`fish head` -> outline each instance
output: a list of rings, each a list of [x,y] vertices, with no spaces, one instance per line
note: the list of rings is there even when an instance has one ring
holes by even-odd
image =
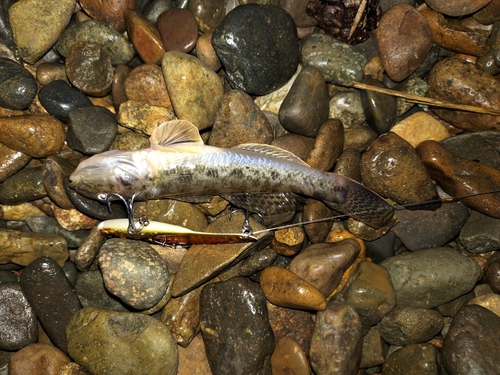
[[[104,202],[108,200],[108,195],[113,194],[118,194],[129,200],[134,194],[142,191],[146,185],[148,170],[141,162],[137,161],[132,152],[114,150],[95,155],[81,162],[76,169],[70,176],[70,184],[69,186],[84,196]]]

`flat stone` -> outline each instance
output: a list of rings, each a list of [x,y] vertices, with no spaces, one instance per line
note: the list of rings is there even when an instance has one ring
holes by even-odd
[[[291,372],[295,375],[309,375],[310,371],[309,364],[306,353],[301,348],[293,339],[285,336],[278,340],[271,358],[272,373],[278,375],[285,375]]]
[[[388,132],[396,122],[397,108],[397,101],[395,97],[369,90],[362,90],[360,94],[367,123],[368,123],[370,127],[378,133],[381,134]],[[383,83],[375,79],[370,76],[366,76],[362,82],[373,86],[383,88],[387,88]]]
[[[119,32],[125,32],[125,22],[124,17],[128,9],[135,9],[136,5],[136,0],[108,0],[104,2],[96,0],[82,0],[80,3],[81,8],[92,18],[108,24],[114,28]]]
[[[35,167],[33,168],[25,168],[3,181],[3,182],[0,186],[0,202],[3,204],[15,204],[22,203],[45,197],[47,195],[43,186],[42,167]]]
[[[150,220],[163,222],[184,227],[196,231],[205,231],[207,227],[208,223],[207,219],[203,213],[194,205],[190,203],[169,199],[162,199],[158,200],[149,200],[146,204],[146,215]]]
[[[24,270],[21,276],[20,283],[26,298],[32,307],[44,330],[54,345],[67,354],[66,326],[70,320],[81,308],[78,298],[64,272],[61,268],[53,259],[46,257],[41,257],[29,264]]]
[[[214,31],[212,38],[212,43],[225,69],[227,78],[233,88],[243,91],[251,95],[263,95],[272,92],[285,84],[295,72],[299,61],[297,32],[294,22],[290,15],[281,7],[274,5],[245,4],[235,8],[225,16],[220,24]]]
[[[301,62],[306,66],[313,66],[319,69],[322,74],[325,81],[331,83],[342,86],[352,87],[354,81],[360,82],[363,78],[363,69],[367,62],[367,57],[361,52],[353,46],[339,41],[329,35],[316,33],[303,38],[301,42],[300,55]]]
[[[213,124],[219,104],[224,92],[222,84],[217,74],[207,66],[193,56],[181,52],[171,51],[164,54],[161,65],[169,94],[176,114],[179,119],[191,121],[199,130],[207,128]]]
[[[153,130],[164,122],[175,119],[175,113],[166,107],[155,106],[132,100],[128,100],[120,104],[119,110],[117,116],[117,120],[119,124],[136,132],[150,136]]]
[[[129,9],[125,13],[125,22],[129,39],[142,61],[146,64],[160,64],[162,58],[165,51],[159,31],[155,24],[150,21],[144,16],[137,12]]]
[[[0,181],[3,181],[17,172],[27,164],[28,164],[31,159],[31,157],[19,151],[14,150],[0,143]]]
[[[186,349],[181,346],[178,347],[179,359],[179,363],[177,375],[203,375],[210,374],[211,370],[206,355],[205,346],[201,334],[198,334]]]
[[[414,113],[398,122],[391,128],[391,132],[395,133],[414,147],[415,147],[420,143],[427,140],[431,140],[440,141],[449,137],[449,133],[446,127],[434,117],[426,112],[421,111]]]
[[[258,285],[243,277],[235,277],[226,281],[209,284],[203,288],[200,298],[200,322],[208,360],[213,373],[229,374],[258,373],[270,373],[271,368],[270,359],[274,346],[274,336],[267,317],[267,310],[265,297]],[[232,345],[225,345],[230,341]]]
[[[417,374],[428,375],[435,375],[439,374],[440,368],[440,364],[439,353],[435,346],[431,344],[411,344],[395,351],[389,356],[382,371],[382,375],[394,375],[401,374],[402,371],[409,373],[413,372]]]
[[[147,104],[153,106],[165,107],[172,111],[173,109],[169,94],[167,90],[164,77],[161,68],[157,65],[145,63],[135,68],[129,73],[124,81],[124,86],[125,94],[127,99]]]
[[[20,52],[22,59],[28,63],[33,64],[43,56],[54,44],[59,38],[70,22],[76,4],[76,0],[52,0],[41,2],[34,0],[23,0],[15,2],[9,9],[9,19],[15,43]]]
[[[212,33],[206,33],[200,36],[199,36],[195,47],[196,51],[196,55],[200,61],[201,61],[211,68],[212,70],[217,71],[222,67],[222,65],[215,51],[211,42],[212,37]]]
[[[157,18],[157,25],[165,51],[177,51],[185,53],[191,52],[195,46],[198,38],[198,25],[195,17],[189,9],[172,9],[164,12]]]
[[[30,105],[36,94],[37,88],[35,79],[29,71],[14,61],[0,56],[0,106],[11,109],[26,109]]]
[[[54,216],[60,226],[65,229],[70,231],[88,230],[98,224],[98,220],[89,217],[80,212],[76,208],[64,209],[59,207],[55,205],[52,205]]]
[[[73,317],[67,326],[68,344],[68,350],[71,357],[79,364],[88,369],[91,374],[127,374],[136,369],[151,375],[177,375],[178,359],[177,346],[168,328],[157,320],[147,315],[135,313],[110,311],[91,307],[86,307]]]
[[[26,347],[13,354],[9,362],[8,374],[12,375],[35,374],[58,374],[61,368],[71,360],[59,349],[51,345],[36,343]]]
[[[362,357],[361,359],[360,368],[367,368],[377,366],[383,364],[385,360],[387,349],[387,345],[382,339],[379,332],[378,328],[375,326],[370,328],[368,332],[364,335],[363,340]]]
[[[250,276],[255,274],[260,271],[265,269],[273,264],[277,256],[277,252],[269,247],[260,250],[253,253],[248,257],[241,261],[238,270],[239,275],[244,276]]]
[[[498,226],[500,223],[500,218],[494,218],[476,211],[472,211],[470,216],[460,232],[459,238],[460,242],[468,252],[475,254],[482,254],[494,251],[500,246],[500,231]]]
[[[53,63],[46,62],[48,63],[41,63],[37,65],[36,72],[36,80],[43,86],[48,85],[54,81],[61,80],[68,82],[66,74],[65,65],[59,62],[51,62]]]
[[[115,311],[128,311],[127,307],[105,289],[104,285],[103,276],[99,270],[90,270],[92,271],[82,272],[78,274],[75,287],[75,290],[82,307],[87,307],[91,306],[103,309]]]
[[[88,270],[94,263],[97,255],[100,249],[106,240],[105,237],[100,235],[97,229],[97,226],[94,226],[89,232],[89,233],[85,239],[81,244],[77,250],[74,256],[74,262],[78,270],[82,272]]]
[[[271,145],[278,147],[293,153],[295,155],[301,159],[305,161],[308,157],[313,148],[315,143],[315,139],[313,138],[291,133],[287,133],[283,135],[274,139],[271,143]]]
[[[449,248],[444,247],[422,250],[417,252],[404,254],[392,257],[384,261],[380,264],[388,270],[395,290],[398,306],[403,307],[408,306],[420,308],[433,308],[448,302],[472,290],[479,276],[480,269],[478,264],[474,261]]]
[[[474,13],[487,5],[492,0],[467,0],[460,3],[451,3],[446,1],[440,0],[430,0],[425,2],[429,7],[436,11],[452,17],[461,17],[469,14]]]
[[[409,76],[424,60],[431,49],[432,39],[431,31],[424,16],[419,11],[409,4],[398,4],[393,7],[383,14],[378,26],[374,32],[374,40],[380,52],[380,57],[385,71],[392,80],[398,82],[403,80]]]
[[[25,219],[26,223],[31,231],[35,232],[41,235],[48,234],[53,234],[64,237],[67,243],[67,246],[73,248],[80,246],[80,245],[86,237],[89,232],[86,230],[82,230],[70,231],[62,228],[54,217],[44,216],[32,216]]]

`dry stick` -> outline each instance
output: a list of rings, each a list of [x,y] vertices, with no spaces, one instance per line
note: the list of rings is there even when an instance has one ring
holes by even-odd
[[[356,88],[361,89],[373,91],[385,94],[402,98],[414,103],[445,108],[465,111],[493,115],[500,115],[500,110],[469,105],[449,103],[450,102],[443,102],[436,99],[405,93],[399,91],[386,88],[379,87],[358,82],[354,82],[353,86]]]
[[[351,38],[351,37],[355,31],[360,21],[365,10],[366,6],[368,0],[362,0],[362,1],[359,7],[353,23],[351,27],[348,39]]]

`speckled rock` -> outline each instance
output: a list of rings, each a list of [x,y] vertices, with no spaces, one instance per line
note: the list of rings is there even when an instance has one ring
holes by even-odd
[[[36,94],[37,89],[36,85],[36,81],[32,74],[25,68],[14,61],[0,56],[0,106],[11,109],[25,109],[30,105]]]
[[[460,242],[468,252],[475,254],[481,254],[497,250],[500,245],[500,231],[499,229],[500,219],[488,216],[473,210],[469,218],[460,232],[460,237],[459,235]]]
[[[79,3],[83,10],[93,19],[99,20],[112,26],[119,32],[125,31],[125,22],[124,18],[125,14],[128,9],[135,9],[136,5],[136,0],[108,0],[104,1],[92,0],[80,0]]]
[[[44,188],[42,173],[42,167],[34,167],[32,168],[24,168],[12,176],[4,180],[0,187],[0,203],[5,204],[17,204],[45,197],[47,195]]]
[[[368,332],[364,335],[363,340],[362,356],[360,366],[360,368],[367,368],[376,366],[380,365],[384,363],[387,351],[387,344],[381,339],[380,334],[377,327],[375,326],[370,328]]]
[[[17,282],[13,283],[0,283],[0,350],[16,351],[25,347],[38,341],[38,335],[37,320],[34,312],[23,293],[19,284]]]
[[[124,88],[127,99],[155,106],[165,107],[173,111],[172,105],[166,86],[162,71],[160,67],[156,65],[146,63],[135,68],[128,74],[124,82]]]
[[[423,164],[412,146],[395,134],[391,133],[387,133],[372,142],[368,151],[363,154],[361,164],[361,175],[366,186],[385,197],[388,197],[401,204],[412,203],[418,203],[435,199],[437,196],[436,190]]]
[[[135,309],[144,310],[153,306],[161,300],[167,291],[169,280],[169,276],[167,268],[160,255],[153,250],[149,245],[137,241],[121,239],[109,239],[101,248],[99,255],[99,266],[103,275],[104,282],[107,290]]]
[[[70,320],[81,308],[78,298],[64,272],[61,268],[53,259],[46,257],[41,257],[29,264],[24,270],[21,276],[20,283],[27,300],[32,307],[45,332],[46,332],[52,343],[67,354],[66,326]]]
[[[41,2],[35,0],[18,1],[9,8],[9,19],[15,43],[23,60],[31,64],[35,63],[38,60],[49,50],[58,39],[69,24],[72,15],[76,4],[76,0],[63,0],[65,1],[53,0]]]
[[[79,246],[87,236],[88,232],[87,230],[78,230],[70,231],[62,228],[54,217],[44,216],[30,216],[25,219],[26,223],[31,231],[41,234],[54,234],[62,236],[66,241],[68,247],[74,248]]]
[[[462,375],[474,373],[481,374],[492,374],[500,372],[500,365],[498,361],[500,354],[500,337],[494,333],[500,329],[500,317],[492,312],[480,306],[474,305],[464,307],[458,311],[453,320],[443,344],[443,358],[444,366],[447,372],[453,374]]]
[[[244,276],[249,276],[253,275],[262,270],[272,265],[277,257],[277,253],[273,248],[267,247],[261,250],[260,250],[253,253],[248,257],[241,261],[238,270],[239,275]]]
[[[160,34],[155,24],[150,21],[144,16],[130,9],[125,12],[125,22],[129,39],[142,61],[146,64],[159,64],[165,52]]]
[[[207,285],[203,288],[200,298],[200,322],[208,360],[214,373],[228,374],[233,373],[241,374],[246,373],[270,373],[270,357],[273,351],[274,343],[274,336],[267,317],[267,309],[264,295],[258,285],[243,277],[235,277],[227,281]],[[224,305],[223,310],[217,307]],[[229,341],[233,345],[225,345]]]
[[[308,66],[299,73],[280,107],[279,114],[279,120],[283,127],[290,132],[307,136],[314,137],[318,134],[320,126],[328,119],[329,109],[329,98],[326,85],[320,71],[313,66]]]
[[[6,146],[15,150],[37,158],[42,158],[57,152],[62,149],[65,139],[65,133],[61,122],[49,115],[40,114],[36,115],[24,115],[5,117],[1,119],[2,123],[2,131],[0,134],[0,142]]]
[[[61,37],[56,44],[56,49],[62,56],[66,57],[74,43],[81,42],[86,42],[99,44],[104,47],[110,56],[112,65],[125,64],[131,61],[135,54],[133,47],[124,36],[111,26],[98,20],[89,20],[77,24],[68,28]]]
[[[317,374],[340,373],[348,375],[352,375],[356,374],[361,358],[362,344],[362,328],[361,323],[357,314],[352,307],[344,303],[331,301],[328,305],[326,310],[317,313],[314,330],[312,338],[310,352],[309,351],[311,366]]]
[[[440,360],[439,353],[435,346],[431,344],[411,344],[395,351],[389,356],[384,366],[381,375],[397,375],[403,373],[411,374],[412,373],[426,375],[436,375],[440,373]]]
[[[75,289],[82,307],[87,307],[91,306],[103,309],[115,311],[128,311],[127,307],[107,291],[104,286],[103,276],[99,270],[93,270],[79,273],[76,282]]]
[[[245,143],[260,143],[269,144],[273,139],[273,133],[272,128],[267,118],[254,102],[248,94],[238,90],[231,90],[222,97],[219,108],[216,114],[211,134],[209,139],[208,144],[214,146],[228,148]]]
[[[233,88],[241,90],[249,94],[261,95],[269,93],[285,84],[295,72],[298,64],[298,41],[295,24],[290,15],[282,7],[271,5],[247,4],[233,8],[214,31],[212,38],[212,43],[225,69],[228,80]]]
[[[272,373],[278,375],[284,375],[291,372],[295,375],[306,375],[310,374],[309,362],[306,355],[298,343],[297,343],[291,338],[284,336],[277,343],[271,358]]]
[[[149,136],[155,128],[164,122],[175,119],[175,113],[166,107],[155,106],[132,100],[128,100],[120,104],[119,110],[117,116],[117,120],[119,124],[136,132]]]
[[[342,86],[352,86],[354,81],[361,81],[363,77],[363,69],[367,62],[367,57],[355,47],[337,40],[330,35],[315,33],[317,34],[311,34],[301,40],[300,57],[302,63],[306,66],[313,66],[319,69],[322,74],[325,81],[331,83]]]
[[[78,248],[74,256],[74,262],[78,270],[82,272],[88,270],[94,262],[99,250],[105,241],[105,237],[100,235],[97,230],[97,225],[90,230],[88,235]]]
[[[14,150],[0,143],[0,181],[3,181],[14,174],[26,165],[31,159],[31,157],[19,151]]]
[[[172,335],[166,326],[157,320],[149,316],[135,313],[109,311],[92,307],[83,308],[67,325],[68,350],[72,358],[79,364],[87,368],[93,374],[116,374],[133,375],[139,368],[142,373],[154,375],[173,375],[177,374],[178,360],[177,346]]]
[[[345,128],[355,124],[362,124],[366,119],[362,104],[359,89],[354,91],[339,91],[333,94],[329,103],[329,118],[335,118],[341,120]]]
[[[34,374],[38,374],[42,373],[47,374],[59,374],[60,369],[71,360],[60,350],[51,345],[36,343],[26,347],[13,354],[9,363],[8,374],[13,375]]]
[[[207,66],[193,56],[181,52],[171,51],[164,54],[161,64],[165,80],[175,113],[179,119],[187,120],[191,122],[200,130],[204,129],[212,125],[221,99],[224,92],[222,84],[217,74]]]
[[[388,270],[396,293],[398,306],[403,307],[408,306],[420,308],[432,308],[448,302],[472,290],[479,276],[480,268],[476,262],[464,256],[452,249],[443,247],[423,250],[396,256],[383,261],[381,265]]]

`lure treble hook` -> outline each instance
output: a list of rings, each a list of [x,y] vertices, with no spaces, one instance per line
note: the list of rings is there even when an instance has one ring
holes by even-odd
[[[111,213],[111,197],[114,196],[121,200],[124,204],[126,209],[129,224],[127,230],[130,235],[133,235],[141,231],[145,226],[149,225],[149,220],[146,216],[142,216],[137,219],[134,217],[133,210],[133,204],[137,193],[134,193],[130,200],[126,200],[124,197],[117,193],[109,193],[111,194],[106,194],[105,201],[108,207],[108,209]]]

